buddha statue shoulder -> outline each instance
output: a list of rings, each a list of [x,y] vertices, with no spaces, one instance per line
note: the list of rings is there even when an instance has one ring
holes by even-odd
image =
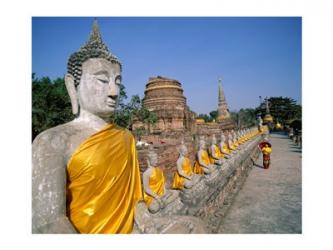
[[[47,130],[36,137],[32,146],[32,233],[129,233],[133,230],[135,205],[142,197],[142,190],[134,137],[128,130],[120,128],[111,123],[111,116],[115,110],[120,89],[121,79],[121,64],[115,56],[111,53],[103,42],[98,27],[96,19],[89,40],[80,50],[72,54],[69,59],[65,83],[71,101],[73,113],[76,117],[73,121]]]

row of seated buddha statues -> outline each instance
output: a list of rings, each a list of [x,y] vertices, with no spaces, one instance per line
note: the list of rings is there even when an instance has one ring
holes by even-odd
[[[144,171],[143,176],[144,200],[150,212],[154,214],[167,207],[180,197],[179,196],[176,190],[187,190],[187,192],[196,186],[201,180],[205,179],[209,181],[213,179],[211,177],[218,174],[219,170],[222,170],[224,161],[231,158],[238,153],[246,142],[258,134],[255,129],[245,129],[236,131],[232,130],[226,133],[222,132],[220,143],[217,143],[216,136],[212,134],[211,143],[207,151],[206,142],[204,136],[201,136],[199,142],[199,147],[194,165],[191,162],[188,156],[188,151],[183,139],[178,149],[179,157],[176,163],[176,171],[174,174],[171,189],[166,189],[165,177],[161,169],[158,165],[158,157],[151,144],[149,148],[147,159],[148,168]],[[184,209],[181,205],[178,209]]]

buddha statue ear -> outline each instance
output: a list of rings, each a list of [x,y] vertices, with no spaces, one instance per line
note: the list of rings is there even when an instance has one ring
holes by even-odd
[[[74,81],[74,77],[70,74],[66,74],[65,77],[65,83],[67,91],[69,95],[72,107],[72,113],[75,115],[77,115],[79,110],[79,106],[78,101],[77,94]]]

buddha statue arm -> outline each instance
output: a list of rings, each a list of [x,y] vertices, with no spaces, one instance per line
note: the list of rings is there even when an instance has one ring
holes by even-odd
[[[184,159],[185,158],[180,158],[179,160],[178,158],[177,165],[177,170],[180,176],[181,176],[189,180],[191,180],[191,176],[189,176],[184,172],[182,167]]]
[[[59,144],[52,141],[45,133],[44,136],[37,137],[33,144],[32,149],[33,154],[32,161],[32,233],[76,233],[76,231],[66,215],[66,165],[64,162],[64,157],[58,153],[59,148],[61,148],[61,141]]]

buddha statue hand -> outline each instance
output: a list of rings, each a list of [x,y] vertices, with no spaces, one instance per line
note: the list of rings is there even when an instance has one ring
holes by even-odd
[[[221,166],[222,164],[222,159],[218,159],[216,162],[216,164]]]
[[[209,167],[205,167],[203,168],[204,172],[204,174],[208,174],[207,175],[211,174],[212,170],[210,169],[212,168],[210,165]]]

